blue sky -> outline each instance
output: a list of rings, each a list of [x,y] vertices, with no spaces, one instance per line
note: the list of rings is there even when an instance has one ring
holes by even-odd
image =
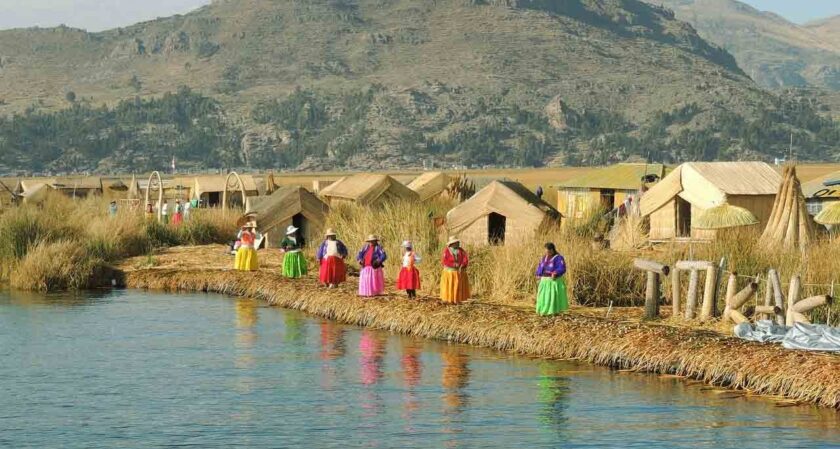
[[[95,31],[133,24],[137,22],[189,11],[202,5],[209,3],[209,0],[0,0],[0,29],[33,26],[55,26],[61,24]],[[840,14],[840,0],[742,0],[760,9],[775,12],[795,22],[801,22]]]
[[[836,15],[840,15],[840,0],[740,0],[761,10],[774,12],[794,22],[803,23],[812,20],[830,17]]]

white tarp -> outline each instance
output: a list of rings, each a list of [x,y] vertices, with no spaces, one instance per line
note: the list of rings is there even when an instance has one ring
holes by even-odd
[[[840,328],[830,327],[826,325],[818,325],[798,323],[791,327],[781,326],[769,320],[759,320],[754,326],[749,323],[742,323],[735,326],[734,332],[737,337],[750,341],[780,343],[787,349],[818,351],[840,352]]]

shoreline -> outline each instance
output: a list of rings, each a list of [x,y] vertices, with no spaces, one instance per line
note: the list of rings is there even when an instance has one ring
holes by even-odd
[[[550,318],[542,318],[520,308],[472,301],[456,306],[443,304],[430,298],[411,301],[403,296],[385,296],[369,299],[357,298],[353,282],[331,290],[320,287],[313,277],[289,281],[270,271],[246,272],[219,269],[147,268],[126,268],[120,271],[121,285],[129,288],[177,292],[210,292],[262,300],[273,306],[302,311],[329,320],[424,338],[455,342],[540,358],[577,360],[618,369],[681,376],[719,386],[761,395],[777,396],[840,410],[840,355],[785,350],[779,346],[748,342],[706,330],[697,330],[617,318],[600,318],[572,313]]]

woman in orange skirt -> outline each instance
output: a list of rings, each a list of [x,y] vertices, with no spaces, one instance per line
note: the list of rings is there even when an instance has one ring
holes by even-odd
[[[443,272],[441,278],[441,299],[444,303],[453,304],[457,304],[468,299],[471,295],[468,275],[466,271],[469,263],[468,253],[460,247],[460,240],[456,237],[450,237],[442,256]]]

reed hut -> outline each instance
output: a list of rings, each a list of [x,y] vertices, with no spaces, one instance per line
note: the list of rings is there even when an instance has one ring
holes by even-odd
[[[240,175],[239,177],[242,181],[242,187],[234,176],[228,179],[228,175],[213,175],[211,176],[198,176],[194,178],[193,183],[192,198],[197,198],[208,207],[217,207],[221,205],[226,188],[228,192],[228,201],[230,205],[237,206],[244,206],[247,199],[253,197],[259,196],[259,187],[257,182],[252,175]],[[245,193],[245,199],[242,193],[243,189]]]
[[[632,203],[638,204],[640,194],[654,185],[666,175],[666,167],[662,164],[625,163],[602,168],[594,169],[582,175],[554,185],[558,190],[557,208],[567,219],[582,219],[600,210],[604,212],[612,211],[630,198]]]
[[[318,179],[312,181],[312,192],[316,194],[320,194],[320,192],[336,182],[335,180],[330,180]]]
[[[830,205],[840,203],[840,170],[802,184],[802,191],[805,198],[807,211],[812,216],[816,216],[824,209]]]
[[[162,186],[159,186],[163,191],[164,202],[173,203],[177,200],[184,202],[188,201],[191,197],[192,181],[190,178],[166,178],[162,179]],[[137,186],[139,199],[143,199],[149,187],[149,179],[137,180]],[[153,190],[149,196],[152,201],[156,202],[158,197],[153,186]],[[133,195],[130,184],[128,194],[129,198]]]
[[[559,226],[561,216],[559,212],[520,183],[509,181],[493,181],[469,199],[449,211],[446,218],[446,228],[450,235],[458,235],[465,244],[479,245],[519,244],[543,226]]]
[[[22,181],[19,183],[20,187],[20,194],[21,201],[25,204],[40,204],[45,200],[52,190],[51,186],[47,183],[42,181]]]
[[[421,201],[425,201],[442,195],[446,195],[447,188],[449,187],[450,179],[448,175],[442,172],[426,172],[416,178],[408,184],[408,188],[417,193]]]
[[[300,235],[304,237],[306,242],[320,238],[320,233],[324,227],[329,209],[328,205],[312,193],[302,187],[296,186],[280,186],[271,195],[253,198],[246,213],[240,218],[240,223],[253,218],[256,222],[259,230],[264,236],[267,247],[278,247],[285,236],[285,232],[288,226],[292,225],[300,229]]]
[[[85,198],[89,196],[98,196],[103,194],[103,183],[101,178],[97,177],[80,177],[76,178],[57,178],[47,181],[52,189],[71,198]]]
[[[388,201],[398,200],[419,201],[418,194],[389,175],[376,174],[359,174],[342,178],[320,191],[321,197],[331,206],[341,203],[355,203],[365,205],[370,205]]]
[[[694,225],[696,219],[707,210],[725,204],[745,209],[751,213],[758,221],[758,226],[765,227],[773,210],[774,201],[782,179],[778,172],[766,163],[758,162],[694,162],[682,164],[644,194],[640,201],[640,210],[642,215],[650,220],[649,240],[692,239],[713,239],[718,235],[719,229],[699,229]]]

